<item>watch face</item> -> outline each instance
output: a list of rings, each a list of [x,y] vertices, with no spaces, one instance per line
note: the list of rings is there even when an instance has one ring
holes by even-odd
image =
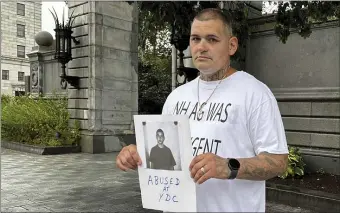
[[[229,164],[232,169],[239,169],[240,168],[240,164],[238,160],[234,159],[229,159]]]

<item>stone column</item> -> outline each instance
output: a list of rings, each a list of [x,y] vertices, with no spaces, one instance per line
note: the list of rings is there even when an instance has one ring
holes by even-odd
[[[45,31],[41,31],[35,35],[35,40],[38,45],[33,47],[31,52],[27,54],[30,62],[30,77],[29,75],[30,83],[29,82],[30,88],[25,89],[34,95],[41,94],[45,96],[56,95],[65,95],[65,90],[62,90],[60,86],[60,82],[61,64],[54,58],[55,52],[55,42],[52,36],[49,32]]]
[[[88,2],[68,1],[70,15],[74,9],[73,15],[77,16],[73,25],[73,35],[82,42],[78,45],[73,45],[72,55],[73,59],[68,65],[68,75],[74,75],[81,76],[80,85],[79,89],[68,87],[69,106],[69,110],[71,114],[71,125],[75,119],[80,121],[82,132],[81,146],[83,152],[96,153],[119,151],[122,147],[123,143],[134,143],[133,124],[133,115],[138,113],[138,93],[137,84],[138,57],[137,53],[138,43],[137,37],[138,19],[138,11],[135,4],[130,5],[124,2],[86,1]]]
[[[43,55],[47,52],[53,51],[53,47],[52,45],[53,41],[53,37],[47,32],[39,32],[35,37],[36,43],[37,41],[38,46],[33,47],[31,52],[26,55],[29,57],[30,65],[30,87],[31,85],[30,92],[32,94],[42,94],[45,92],[44,89],[45,85],[44,84],[44,79],[45,75],[44,70],[44,62]]]

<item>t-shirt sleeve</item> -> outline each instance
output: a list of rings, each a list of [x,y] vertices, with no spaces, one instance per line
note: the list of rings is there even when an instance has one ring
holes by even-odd
[[[155,150],[154,147],[153,147],[150,152],[149,161],[151,162],[155,162],[155,152],[154,154]]]
[[[168,96],[166,99],[164,104],[163,105],[162,111],[162,115],[172,115],[173,113],[173,108],[172,104],[173,100],[172,102],[174,96],[176,96],[176,91],[172,91]]]
[[[162,115],[165,115],[170,114],[169,111],[169,97],[168,97],[165,102],[162,109]]]
[[[171,157],[170,155],[171,159],[171,165],[174,166],[176,165],[176,162],[172,153],[170,149],[169,148],[170,153]]]
[[[288,153],[288,149],[286,137],[281,115],[275,97],[272,97],[267,100],[261,104],[251,113],[249,129],[254,148],[256,155],[262,152],[266,152],[274,154],[284,154]]]

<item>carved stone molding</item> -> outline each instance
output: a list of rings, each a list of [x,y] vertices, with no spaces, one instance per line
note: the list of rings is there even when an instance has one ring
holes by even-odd
[[[273,88],[271,89],[276,98],[280,101],[299,100],[340,100],[340,87],[326,87],[322,88]]]
[[[41,64],[38,62],[32,62],[30,66],[31,86],[31,92],[34,93],[42,93],[43,91],[43,72]]]

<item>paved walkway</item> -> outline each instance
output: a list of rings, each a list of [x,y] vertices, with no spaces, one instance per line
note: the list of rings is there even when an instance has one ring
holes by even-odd
[[[62,155],[46,156],[20,152],[6,149],[2,149],[1,156],[1,212],[151,212],[151,210],[143,209],[141,203],[140,192],[137,174],[135,171],[125,173],[116,169],[115,164],[116,153],[100,154],[87,154],[83,153]],[[268,203],[267,208],[267,212],[312,212],[303,209],[290,207],[290,206]]]

